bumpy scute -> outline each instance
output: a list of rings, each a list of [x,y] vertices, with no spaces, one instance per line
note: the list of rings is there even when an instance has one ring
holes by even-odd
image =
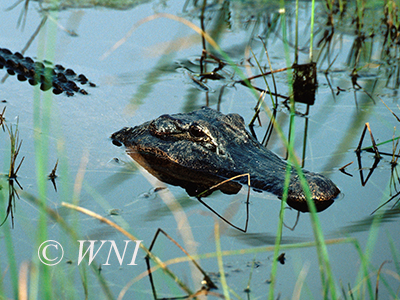
[[[0,69],[5,68],[10,75],[17,75],[18,81],[27,81],[32,85],[40,84],[40,89],[46,91],[52,88],[53,93],[57,95],[64,92],[69,96],[71,96],[78,92],[85,95],[88,94],[87,91],[81,88],[77,84],[77,82],[81,84],[87,84],[92,87],[97,86],[88,80],[84,74],[77,75],[72,69],[66,69],[61,65],[55,65],[54,67],[50,67],[41,62],[36,62],[29,57],[25,57],[18,52],[12,53],[9,49],[0,48]]]

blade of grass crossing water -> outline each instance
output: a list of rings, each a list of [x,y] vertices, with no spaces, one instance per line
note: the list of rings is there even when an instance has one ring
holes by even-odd
[[[290,181],[290,177],[291,165],[287,164],[286,173],[285,178],[284,187],[281,204],[279,221],[278,226],[275,245],[271,270],[271,282],[269,292],[269,299],[271,300],[275,299],[274,296],[274,290],[276,282],[277,273],[278,259],[280,249],[280,245],[282,236],[284,219],[284,215],[288,193],[288,189]],[[290,145],[293,142],[289,141]]]
[[[289,146],[287,147],[289,154],[289,160],[295,168],[299,176],[300,182],[304,191],[309,208],[310,212],[310,218],[314,234],[315,240],[317,244],[317,250],[320,268],[321,281],[324,289],[326,292],[330,291],[332,299],[336,299],[336,288],[331,269],[329,259],[327,248],[325,243],[323,234],[322,229],[320,225],[316,210],[315,205],[312,199],[311,193],[307,182],[302,171],[302,169],[294,152],[294,148]],[[312,59],[313,28],[314,22],[315,0],[312,1],[312,6],[310,48],[310,59]],[[294,103],[292,98],[291,101],[291,114],[294,114]],[[289,81],[291,87],[292,78],[289,75]],[[328,298],[328,294],[324,294],[324,298]],[[325,289],[325,285],[328,285],[329,289]]]
[[[269,86],[268,82],[266,78],[266,76],[261,77],[263,78],[266,86],[266,90],[267,92],[268,90],[271,101],[272,107],[276,108],[275,107],[275,105],[271,90]],[[260,64],[253,51],[251,50],[252,55],[255,60],[256,63],[259,69],[262,73],[262,68]],[[261,106],[261,102],[264,100],[264,96],[260,102],[260,106]],[[271,66],[270,64],[270,68],[272,72]],[[272,75],[273,77],[273,72]],[[258,110],[258,107],[257,108]]]
[[[296,5],[295,20],[295,24],[296,28],[295,33],[295,51],[294,64],[298,64],[298,51],[299,53],[298,46],[298,31],[299,25],[298,21],[299,21],[298,17],[299,9],[299,0],[296,0]]]
[[[310,209],[310,218],[312,225],[316,243],[317,243],[317,250],[320,268],[321,279],[323,288],[326,292],[329,290],[333,299],[336,299],[336,289],[331,270],[329,260],[329,258],[322,231],[317,214],[314,202],[313,202],[309,188],[304,176],[300,165],[295,155],[293,147],[290,142],[286,142],[285,136],[279,126],[274,126],[288,150],[289,156],[289,160],[296,169]],[[282,30],[282,40],[283,38],[287,64],[290,65],[289,52],[290,54],[287,38],[285,17],[285,13],[282,14],[281,18]],[[294,128],[294,119],[292,115],[294,116],[294,103],[292,98],[291,100],[291,114],[290,131],[293,136]],[[272,118],[272,114],[269,108],[265,104],[264,107],[270,118]],[[275,248],[274,257],[274,264],[279,252]],[[292,80],[290,72],[288,70],[288,81],[290,84]],[[269,299],[273,300],[273,289],[270,290]],[[284,12],[284,2],[281,1],[281,10]],[[328,298],[327,293],[323,297]],[[328,283],[329,289],[325,288]],[[276,246],[280,246],[278,242]],[[278,229],[279,232],[282,229]],[[325,277],[326,274],[327,280]]]
[[[30,269],[29,284],[29,299],[31,300],[35,300],[37,299],[39,283],[40,278],[39,277],[38,265],[36,264],[32,264]]]
[[[12,236],[10,228],[8,224],[3,224],[2,228],[4,233],[4,240],[6,248],[7,254],[8,269],[8,273],[9,273],[12,286],[12,288],[15,299],[18,299],[18,269],[15,257],[15,251],[13,243]],[[2,274],[3,277],[6,274]]]
[[[395,268],[398,274],[400,275],[400,256],[399,249],[397,249],[391,236],[389,236],[389,245],[391,250],[393,262],[394,262]]]
[[[313,40],[314,36],[313,32],[314,26],[315,8],[315,0],[312,0],[311,20],[310,29],[310,43],[309,58],[311,63],[313,60]]]
[[[227,284],[224,270],[222,257],[221,250],[220,236],[219,227],[219,223],[215,221],[215,226],[214,230],[215,240],[216,249],[218,265],[219,269],[220,276],[220,280],[222,287],[224,296],[226,300],[230,299],[229,289]]]
[[[34,123],[34,137],[35,153],[37,186],[40,198],[45,206],[46,198],[47,176],[46,171],[48,163],[49,134],[51,115],[52,92],[41,93],[39,83],[34,90],[34,105],[33,109]],[[38,59],[46,58],[51,60],[54,56],[54,46],[56,43],[56,24],[52,22],[48,22],[39,35],[38,52]],[[40,264],[39,273],[39,282],[40,286],[43,290],[43,295],[42,299],[53,299],[52,286],[49,269],[44,264]],[[40,210],[38,229],[37,242],[38,247],[42,241],[47,240],[47,215],[45,210],[42,206]],[[39,265],[37,255],[33,255],[33,260]],[[51,12],[56,19],[57,12]]]
[[[303,190],[305,194],[308,205],[310,212],[310,216],[311,222],[313,229],[315,238],[317,245],[317,251],[320,267],[321,278],[323,285],[329,285],[329,290],[331,294],[331,299],[336,299],[336,287],[330,265],[328,253],[323,234],[322,230],[314,203],[312,199],[311,193],[307,182],[302,171],[301,167],[296,159],[292,159],[292,163],[294,164],[300,180]],[[327,281],[325,281],[325,273],[326,271]],[[324,298],[328,298],[328,295],[324,295]]]
[[[315,239],[317,246],[317,251],[319,260],[322,283],[325,284],[325,271],[327,276],[327,281],[329,285],[332,298],[335,299],[336,297],[336,291],[335,284],[333,280],[333,276],[331,271],[328,254],[322,231],[317,214],[314,202],[313,202],[310,190],[299,163],[294,152],[294,148],[289,146],[281,129],[275,122],[274,124],[275,128],[280,137],[284,144],[287,148],[289,153],[290,162],[295,168],[298,173],[300,182],[304,191],[309,208],[310,212],[310,217]],[[265,104],[264,108],[270,118],[272,118],[272,114],[269,108]]]
[[[360,250],[365,260],[365,263],[361,265],[357,278],[356,282],[360,282],[363,276],[369,276],[365,273],[368,273],[368,265],[370,261],[378,238],[379,232],[380,227],[379,226],[382,220],[383,214],[375,214],[369,231],[367,242],[365,246],[364,251]],[[368,279],[367,284],[368,291],[371,299],[373,299],[375,294],[373,290],[372,283]]]

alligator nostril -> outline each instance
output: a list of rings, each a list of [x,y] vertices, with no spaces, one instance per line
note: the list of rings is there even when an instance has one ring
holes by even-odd
[[[121,145],[123,144],[118,141],[114,139],[113,138],[112,142],[115,146],[119,147],[123,146]]]

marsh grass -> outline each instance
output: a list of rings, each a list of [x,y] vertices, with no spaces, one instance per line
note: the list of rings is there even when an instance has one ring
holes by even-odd
[[[358,146],[355,151],[356,152],[359,168],[360,178],[362,186],[365,186],[372,175],[374,171],[378,166],[383,156],[387,155],[392,157],[390,164],[391,166],[391,173],[389,185],[390,185],[390,198],[377,207],[371,214],[373,214],[385,206],[393,200],[397,198],[400,194],[397,190],[397,185],[400,180],[397,169],[400,151],[397,150],[399,142],[399,136],[395,137],[396,127],[394,127],[394,131],[392,139],[378,143],[374,139],[369,123],[366,123],[362,132]],[[362,151],[371,152],[375,154],[373,164],[369,169],[368,173],[364,180],[364,169],[362,163],[362,159],[361,155]],[[379,150],[378,146],[389,144],[390,142],[392,145],[392,152],[390,153],[384,152]],[[367,128],[370,136],[371,146],[362,147]],[[381,101],[391,113],[397,121],[400,121],[399,117],[390,109],[382,99],[380,99]],[[400,199],[399,199],[393,204],[392,209],[399,203]],[[394,192],[395,193],[391,192],[393,187]]]
[[[3,124],[7,131],[9,135],[10,143],[10,160],[9,169],[7,177],[8,181],[8,203],[4,219],[0,225],[1,226],[6,222],[9,216],[11,217],[11,223],[13,228],[14,224],[14,212],[16,204],[16,199],[20,199],[19,198],[18,192],[15,186],[15,183],[21,190],[23,189],[19,182],[18,183],[17,174],[23,162],[25,157],[22,157],[18,164],[19,154],[22,144],[22,140],[20,141],[19,137],[18,124],[14,130],[12,125],[8,126],[3,120]],[[3,113],[3,115],[5,111],[5,107]]]

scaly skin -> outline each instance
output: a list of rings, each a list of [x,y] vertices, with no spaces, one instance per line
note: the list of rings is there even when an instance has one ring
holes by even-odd
[[[163,115],[154,120],[132,128],[125,127],[111,136],[114,144],[118,146],[125,145],[128,154],[151,173],[162,181],[185,188],[189,195],[193,196],[226,179],[242,174],[250,173],[251,188],[272,193],[282,198],[287,163],[262,145],[247,132],[243,118],[237,114],[231,114],[225,115],[210,108],[205,107],[194,112],[169,115]],[[340,191],[331,180],[319,174],[304,170],[302,171],[308,183],[317,211],[323,211],[332,204]],[[288,205],[297,210],[304,212],[310,211],[296,171],[292,167],[287,201]],[[243,184],[247,184],[247,177],[240,177],[218,188],[223,192],[232,194],[238,192]]]
[[[76,92],[87,95],[87,92],[83,89],[79,88],[76,82],[80,82],[82,84],[88,84],[92,87],[96,85],[92,83],[82,74],[78,75],[71,69],[66,69],[60,65],[55,65],[54,68],[46,67],[43,63],[34,61],[29,57],[25,57],[21,54],[17,52],[13,54],[10,50],[0,48],[0,69],[5,68],[7,69],[8,74],[13,75],[17,74],[18,81],[27,81],[32,85],[40,84],[41,90],[46,91],[53,87],[53,94],[58,94],[65,92],[68,96],[72,96]]]

